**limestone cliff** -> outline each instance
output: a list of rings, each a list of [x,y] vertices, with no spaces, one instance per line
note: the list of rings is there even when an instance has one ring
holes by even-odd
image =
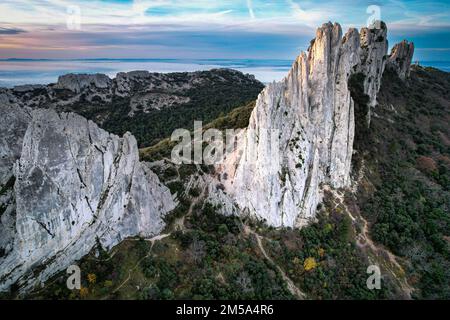
[[[0,104],[12,103],[31,108],[54,109],[59,112],[74,112],[93,121],[106,131],[120,135],[128,131],[136,137],[140,147],[149,146],[169,136],[175,129],[191,127],[194,120],[203,119],[204,122],[210,121],[234,108],[254,100],[264,87],[262,83],[256,80],[253,76],[229,69],[212,69],[207,71],[164,73],[157,73],[146,71],[119,72],[115,78],[100,74],[71,74],[60,76],[57,83],[45,85],[22,85],[9,89],[0,87]]]
[[[295,61],[286,78],[279,82],[268,85],[259,96],[248,127],[243,136],[242,146],[229,155],[224,163],[217,168],[220,178],[225,190],[213,190],[213,198],[229,209],[231,207],[223,199],[228,195],[238,207],[238,211],[255,216],[274,226],[300,227],[315,217],[316,208],[322,198],[322,189],[325,184],[335,188],[344,188],[350,185],[350,173],[355,131],[354,104],[348,85],[351,74],[363,73],[364,94],[368,96],[368,107],[376,107],[376,96],[380,86],[387,56],[387,29],[383,22],[380,29],[362,29],[360,34],[356,29],[349,29],[344,38],[339,24],[326,23],[316,31],[316,38],[312,41],[308,52],[302,52]]]
[[[414,44],[404,40],[393,47],[387,63],[387,67],[395,72],[399,75],[400,79],[404,80],[409,77],[410,71],[410,67],[414,52]]]
[[[17,282],[25,289],[47,278],[83,256],[94,247],[97,236],[104,247],[109,248],[129,236],[158,234],[163,227],[162,216],[174,207],[172,196],[146,164],[139,162],[136,139],[128,133],[121,138],[98,128],[96,124],[72,113],[58,113],[53,110],[65,105],[81,106],[85,101],[112,101],[113,97],[128,98],[130,119],[144,101],[149,106],[155,103],[160,107],[181,103],[189,98],[178,95],[199,82],[209,83],[207,77],[199,73],[187,73],[188,81],[178,82],[179,74],[163,75],[141,71],[120,74],[113,80],[101,75],[61,77],[55,86],[28,86],[0,91],[0,186],[0,292]],[[387,27],[381,22],[380,29],[364,28],[359,32],[351,27],[343,37],[340,25],[328,23],[318,29],[309,49],[298,56],[287,76],[280,82],[270,84],[260,93],[247,128],[239,134],[237,147],[215,171],[215,177],[204,175],[205,183],[209,184],[210,200],[221,204],[225,213],[250,214],[274,226],[300,227],[313,220],[325,187],[345,188],[351,185],[350,173],[355,133],[355,106],[348,80],[354,75],[361,75],[362,93],[367,99],[367,126],[370,122],[371,109],[376,108],[378,91],[386,64],[405,79],[408,73],[413,50],[412,45],[405,43],[395,46],[391,57],[387,56]],[[253,83],[253,79],[236,74],[233,80]],[[215,71],[213,76],[220,77],[234,72]],[[164,96],[152,89],[170,88]]]
[[[374,27],[370,28],[362,28],[360,34],[360,63],[355,68],[357,72],[361,72],[365,75],[364,82],[364,92],[369,99],[368,106],[368,111],[366,115],[367,125],[370,125],[372,109],[376,106],[377,102],[376,97],[381,85],[381,79],[385,68],[388,49],[387,32],[387,28],[384,22],[374,23]],[[375,26],[379,27],[381,28],[375,28]]]
[[[103,74],[92,74],[94,75],[86,74],[68,74],[66,75],[60,76],[56,85],[55,84],[55,88],[60,89],[66,89],[78,93],[82,92],[85,89],[90,87],[100,89],[105,89],[112,85],[112,80],[107,76]]]
[[[24,85],[16,86],[12,89],[0,88],[0,103],[13,100],[23,106],[34,108],[50,108],[60,111],[71,111],[79,113],[80,109],[95,109],[99,107],[106,108],[113,103],[129,105],[128,115],[132,117],[140,111],[147,113],[153,110],[159,110],[164,108],[180,106],[189,102],[193,91],[200,90],[206,86],[222,84],[227,84],[236,88],[240,85],[244,88],[254,88],[262,87],[261,83],[252,76],[232,69],[212,69],[207,71],[176,73],[152,73],[148,71],[139,71],[121,72],[113,79],[103,74],[68,74],[60,76],[55,84],[43,85]]]
[[[163,229],[163,215],[175,207],[169,191],[145,163],[139,162],[136,139],[128,133],[121,138],[98,128],[96,124],[72,113],[59,113],[49,109],[26,109],[16,106],[0,106],[2,116],[0,120],[1,141],[0,186],[8,186],[7,181],[13,182],[0,200],[3,207],[0,226],[0,291],[6,290],[14,283],[18,282],[23,290],[47,278],[87,254],[94,246],[98,238],[104,247],[109,248],[127,237],[139,235],[146,236],[157,234]]]

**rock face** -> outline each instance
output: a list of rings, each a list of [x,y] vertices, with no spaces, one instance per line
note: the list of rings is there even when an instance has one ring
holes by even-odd
[[[60,89],[66,89],[74,92],[79,93],[83,90],[90,87],[102,89],[108,88],[112,83],[111,79],[107,76],[103,74],[92,74],[94,75],[86,74],[68,74],[66,75],[60,76],[56,85],[55,88]]]
[[[59,113],[48,109],[25,109],[15,106],[0,106],[3,116],[0,120],[1,139],[0,151],[2,155],[0,185],[14,177],[13,189],[7,191],[8,198],[0,198],[6,209],[1,215],[0,234],[0,291],[6,290],[14,283],[18,282],[24,291],[84,256],[95,246],[97,238],[104,247],[109,248],[127,237],[139,235],[146,236],[158,234],[164,226],[162,217],[175,206],[171,194],[146,164],[139,162],[136,139],[129,132],[120,138],[97,127],[93,122],[71,113]]]
[[[387,63],[387,67],[391,70],[397,73],[402,80],[404,80],[409,77],[410,71],[410,67],[411,63],[414,53],[414,44],[404,40],[393,47]]]
[[[28,125],[31,119],[31,110],[27,108],[18,108],[12,105],[6,104],[0,102],[0,108],[2,116],[0,119],[0,186],[4,186],[11,178],[13,174],[12,173],[13,165],[20,157],[22,149],[23,138],[28,127]]]
[[[128,133],[121,138],[98,128],[96,124],[72,113],[57,113],[54,109],[77,102],[90,101],[111,101],[116,96],[131,104],[131,113],[157,99],[159,106],[170,105],[186,98],[182,93],[200,82],[208,84],[210,74],[190,73],[186,81],[178,82],[180,74],[162,75],[140,71],[120,74],[113,80],[101,75],[61,77],[55,86],[24,86],[10,90],[0,89],[0,249],[0,292],[17,282],[24,291],[89,253],[98,240],[108,249],[127,237],[136,235],[149,236],[159,233],[163,227],[162,217],[175,206],[169,190],[163,186],[147,164],[139,162],[136,139]],[[379,29],[350,29],[343,37],[340,25],[328,23],[319,28],[309,50],[299,55],[285,79],[280,82],[270,84],[260,93],[247,128],[238,135],[235,149],[217,169],[215,175],[204,178],[209,185],[210,197],[221,204],[225,211],[236,214],[250,214],[274,226],[300,227],[313,220],[325,187],[346,188],[351,184],[350,174],[355,132],[355,106],[349,86],[349,79],[354,75],[361,75],[362,93],[367,96],[368,111],[367,118],[370,124],[370,109],[376,107],[376,100],[387,58],[387,28],[382,22]],[[411,44],[396,45],[387,65],[400,74],[407,76],[413,50]],[[229,71],[213,72],[216,81],[225,76],[252,84],[254,79]],[[152,92],[169,86],[170,95]]]
[[[349,90],[348,81],[351,74],[364,73],[364,92],[368,97],[370,106],[376,106],[376,95],[379,89],[386,61],[387,45],[385,24],[381,22],[381,29],[362,29],[361,34],[355,29],[350,29],[343,38],[340,24],[327,23],[317,30],[316,37],[311,43],[309,50],[300,54],[294,63],[286,78],[280,82],[268,85],[259,96],[247,130],[243,135],[242,146],[235,150],[218,169],[225,192],[215,191],[214,199],[223,199],[225,193],[232,198],[240,211],[257,217],[276,227],[283,226],[300,227],[314,219],[317,206],[322,198],[322,186],[328,185],[334,188],[344,188],[350,185],[350,174],[355,125],[354,104]],[[225,207],[231,207],[224,201],[218,201]]]
[[[119,72],[114,80],[103,74],[68,74],[59,77],[56,84],[45,85],[25,85],[17,86],[11,89],[0,89],[0,100],[13,98],[23,106],[35,108],[51,108],[61,111],[75,111],[82,106],[95,108],[99,106],[104,107],[117,100],[121,104],[128,104],[130,108],[129,116],[133,117],[137,111],[147,112],[168,107],[183,105],[190,101],[188,91],[222,82],[231,85],[241,84],[243,88],[263,85],[253,77],[231,69],[213,69],[208,71],[176,73],[153,73],[146,71]]]
[[[368,108],[368,112],[366,116],[367,124],[370,125],[371,109],[375,107],[377,103],[376,97],[381,85],[381,79],[385,68],[388,49],[387,32],[387,28],[383,21],[375,24],[375,26],[379,26],[381,28],[362,28],[360,34],[360,44],[361,48],[360,53],[360,64],[356,67],[356,71],[364,73],[364,93],[369,97]]]
[[[177,128],[192,126],[193,120],[201,117],[207,121],[212,120],[222,112],[226,113],[255,99],[264,86],[252,76],[230,69],[214,69],[206,71],[169,73],[153,73],[145,71],[120,72],[113,80],[102,74],[89,75],[85,74],[72,74],[61,76],[56,84],[42,85],[29,85],[17,86],[11,89],[0,88],[0,104],[14,103],[23,107],[48,109],[54,109],[59,112],[74,112],[91,120],[107,131],[120,135],[128,131],[134,134],[141,147],[149,146],[167,137]],[[174,114],[181,114],[184,110],[189,117],[184,116],[174,119]]]

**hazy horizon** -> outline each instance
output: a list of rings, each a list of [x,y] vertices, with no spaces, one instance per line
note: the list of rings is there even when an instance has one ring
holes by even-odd
[[[0,59],[0,87],[10,88],[17,85],[40,84],[44,85],[57,82],[58,76],[70,73],[85,74],[103,73],[113,79],[117,73],[139,70],[162,73],[173,72],[188,72],[209,70],[215,68],[229,68],[253,75],[260,81],[264,83],[281,80],[288,72],[294,60],[282,59],[166,59],[159,58],[146,59],[87,59]],[[419,61],[420,65],[434,67],[450,73],[450,61]]]
[[[328,21],[340,23],[343,34],[350,28],[360,29],[377,20],[387,23],[389,50],[404,38],[415,43],[414,61],[449,71],[450,51],[450,4],[443,0],[425,1],[387,0],[373,1],[327,0],[316,1],[304,0],[236,0],[222,1],[194,0],[189,2],[178,0],[46,0],[3,0],[0,5],[0,87],[22,84],[44,84],[56,81],[57,76],[68,73],[104,73],[110,75],[123,71],[144,70],[163,72],[206,70],[217,67],[229,67],[253,74],[264,83],[281,79],[301,51],[306,51],[318,28]]]

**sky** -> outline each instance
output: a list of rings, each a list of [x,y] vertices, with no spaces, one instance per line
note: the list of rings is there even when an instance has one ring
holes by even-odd
[[[443,1],[399,0],[363,1],[358,0],[320,1],[280,0],[273,1],[257,0],[225,0],[221,1],[203,0],[96,0],[70,1],[66,0],[0,0],[0,58],[61,59],[105,58],[118,59],[135,58],[206,59],[222,58],[239,59],[293,59],[303,50],[307,49],[317,27],[328,21],[339,22],[344,30],[352,27],[361,28],[374,19],[381,19],[387,23],[390,46],[403,39],[413,40],[416,46],[415,60],[434,61],[450,61],[450,0]]]

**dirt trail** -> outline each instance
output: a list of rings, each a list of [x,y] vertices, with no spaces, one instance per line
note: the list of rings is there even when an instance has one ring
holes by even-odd
[[[142,261],[150,256],[152,251],[154,241],[153,243],[152,241],[152,245],[147,255],[140,259],[138,261],[131,269],[129,269],[127,277],[113,292],[114,293],[121,289],[131,278],[131,276],[132,272],[136,270]]]
[[[206,193],[206,185],[202,190],[201,194],[192,201],[189,208],[187,213],[174,221],[174,230],[177,231],[185,231],[186,229],[185,224],[184,226],[185,218],[191,215],[195,206],[205,197]]]
[[[164,240],[163,239],[168,237],[172,234],[171,233],[167,233],[165,234],[160,234],[151,238],[132,238],[125,240],[128,241],[142,241],[140,240],[151,242],[153,246],[153,243],[156,241]]]
[[[387,259],[390,264],[385,266],[394,277],[398,280],[402,290],[410,300],[414,288],[410,285],[405,276],[400,279],[397,275],[399,272],[404,274],[404,270],[398,261],[399,258],[382,246],[374,243],[370,236],[369,229],[369,225],[366,219],[360,214],[356,216],[352,214],[352,212],[345,203],[344,193],[330,188],[327,185],[323,190],[330,192],[337,201],[335,208],[341,205],[351,218],[353,222],[362,224],[362,231],[356,236],[357,244],[360,248],[367,248],[371,251],[378,257],[382,257],[382,259]],[[352,186],[351,191],[355,195],[359,185],[364,177],[365,163],[362,162],[357,179]]]
[[[289,291],[295,296],[299,299],[302,300],[306,299],[306,296],[294,283],[286,274],[279,265],[274,262],[272,258],[268,255],[264,248],[262,241],[263,237],[252,230],[247,226],[245,224],[244,229],[245,234],[250,234],[254,235],[257,241],[258,246],[261,252],[266,259],[277,268],[286,284]]]
[[[170,233],[162,234],[158,235],[151,238],[145,238],[141,240],[152,242],[148,253],[136,263],[133,267],[128,270],[128,277],[112,292],[114,293],[121,289],[131,278],[132,271],[135,271],[143,260],[151,255],[153,246],[156,241],[160,241],[170,236],[171,236],[172,232],[168,232]],[[206,192],[206,188],[203,188],[202,193],[196,198],[192,201],[188,211],[185,215],[178,219],[174,223],[174,231],[180,230],[181,231],[185,230],[184,221],[185,217],[192,214],[193,209],[198,202],[204,197]],[[133,241],[140,241],[141,239],[127,239]]]
[[[392,267],[386,266],[394,276],[399,282],[403,292],[406,294],[409,299],[411,299],[412,292],[414,291],[414,288],[410,285],[404,276],[402,280],[396,275],[398,271],[404,274],[404,270],[398,261],[398,257],[397,257],[391,252],[383,247],[378,245],[373,242],[369,235],[368,223],[361,215],[359,220],[363,222],[363,229],[361,233],[357,237],[357,246],[364,247],[368,246],[376,255],[381,256],[387,257],[392,266]],[[394,269],[398,270],[396,273]]]

